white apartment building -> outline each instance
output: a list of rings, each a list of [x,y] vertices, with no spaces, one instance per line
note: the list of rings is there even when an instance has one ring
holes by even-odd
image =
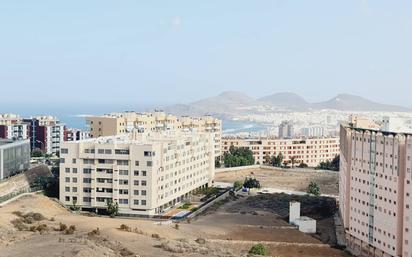
[[[99,116],[92,116],[86,118],[88,126],[90,127],[90,137],[95,138],[103,136],[107,136],[118,135],[130,132],[135,129],[139,129],[149,131],[180,131],[195,130],[199,132],[206,132],[214,134],[215,148],[215,156],[221,156],[221,150],[222,124],[221,120],[211,117],[213,116],[191,117],[186,116],[180,117],[165,113],[164,111],[155,111],[153,112],[144,113],[130,112],[112,113]]]
[[[340,174],[339,188],[340,194],[340,211],[345,230],[345,234],[348,246],[355,255],[384,257],[395,256],[412,257],[412,251],[412,134],[397,133],[357,127],[350,125],[341,126],[341,141]]]
[[[290,163],[293,157],[295,160],[295,164],[304,163],[311,167],[316,167],[320,162],[331,161],[340,153],[339,146],[339,138],[330,138],[290,139],[262,138],[247,138],[225,137],[222,140],[222,150],[223,154],[229,152],[230,146],[248,148],[253,152],[255,163],[265,164],[267,157],[276,156],[280,153],[283,155],[285,163]]]
[[[159,131],[161,132],[136,132],[114,136],[94,138],[80,141],[66,142],[62,143],[61,152],[60,175],[60,201],[66,205],[72,205],[74,200],[82,209],[105,209],[109,200],[119,203],[119,212],[143,215],[161,215],[167,208],[184,200],[195,190],[202,187],[212,185],[214,177],[214,144],[212,134],[208,133],[198,133],[193,131],[181,132]]]
[[[30,134],[29,131],[29,124],[24,122],[20,116],[15,114],[0,114],[0,138],[7,139],[14,139],[23,140],[28,139]]]
[[[325,135],[325,131],[324,127],[320,126],[312,126],[308,127],[305,127],[301,129],[301,134],[306,137],[324,137]]]

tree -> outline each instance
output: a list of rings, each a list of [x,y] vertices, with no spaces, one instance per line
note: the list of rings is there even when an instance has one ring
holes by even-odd
[[[307,193],[310,194],[317,196],[321,195],[320,194],[320,188],[318,184],[316,182],[312,181],[311,181],[307,189]]]
[[[306,168],[309,166],[305,163],[301,162],[298,166],[300,168]]]
[[[340,157],[338,154],[337,157],[336,155],[332,161],[330,161],[328,160],[324,162],[320,162],[316,169],[321,169],[326,170],[339,171],[340,167]]]
[[[296,156],[292,156],[291,158],[290,156],[291,166],[293,169],[294,167],[294,165],[296,161],[297,157]]]
[[[271,161],[271,159],[269,155],[270,154],[266,154],[264,158],[264,164],[269,165]]]
[[[280,167],[282,164],[284,158],[282,154],[283,153],[280,153],[276,156],[272,156],[271,161],[272,165],[276,167]]]
[[[243,187],[251,189],[249,188],[259,188],[261,187],[260,183],[257,179],[253,178],[246,178],[244,182]]]
[[[38,157],[43,157],[44,155],[42,151],[37,149],[38,150],[33,150],[31,154],[31,157],[40,158]]]
[[[243,185],[241,181],[235,181],[233,186],[235,190],[236,190],[240,189]]]
[[[223,158],[225,167],[234,167],[252,165],[255,163],[253,155],[253,153],[250,149],[244,148],[236,148],[233,146],[231,146],[228,153],[225,153]]]
[[[265,256],[267,255],[267,251],[266,247],[262,244],[258,244],[253,246],[252,247],[249,251],[249,255],[255,256],[253,255]]]
[[[80,210],[80,206],[77,205],[77,200],[73,200],[72,202],[72,206],[70,206],[70,209],[73,211],[79,211]]]
[[[116,202],[111,201],[113,200],[108,200],[107,203],[107,212],[109,215],[109,216],[113,218],[114,217],[117,215],[118,215],[118,203]]]

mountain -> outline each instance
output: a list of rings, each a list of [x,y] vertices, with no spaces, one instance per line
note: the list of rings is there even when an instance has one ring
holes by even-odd
[[[340,94],[335,97],[327,101],[313,104],[311,105],[315,109],[331,109],[345,111],[380,111],[407,112],[412,111],[411,109],[404,107],[392,105],[388,105],[375,102],[369,100],[365,98],[359,96],[347,94]]]
[[[200,115],[209,114],[221,117],[226,117],[242,115],[246,115],[261,114],[279,112],[304,111],[328,109],[332,110],[349,111],[377,111],[400,112],[412,112],[412,109],[404,107],[392,105],[388,105],[375,102],[359,96],[347,94],[340,94],[333,98],[323,102],[313,103],[309,103],[302,97],[296,94],[287,92],[278,93],[256,99],[241,92],[233,91],[227,91],[216,96],[207,98],[188,104],[179,104],[166,107],[165,111],[178,115]]]
[[[258,99],[260,101],[271,105],[278,108],[284,108],[295,111],[302,111],[306,110],[310,108],[310,104],[302,97],[294,93],[286,92],[280,92],[282,93],[278,93],[263,97]]]

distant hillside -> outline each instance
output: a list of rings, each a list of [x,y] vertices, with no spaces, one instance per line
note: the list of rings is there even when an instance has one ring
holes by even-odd
[[[186,105],[184,104],[173,105],[165,108],[166,111],[179,115],[200,115],[209,114],[219,116],[229,116],[260,113],[277,112],[304,111],[327,109],[345,111],[378,111],[401,112],[411,112],[412,109],[404,107],[378,103],[359,96],[347,94],[340,94],[333,98],[324,102],[312,103],[307,102],[304,98],[296,94],[287,92],[278,93],[256,99],[241,92],[231,91],[227,91],[213,97],[203,99]]]
[[[296,111],[302,111],[306,110],[310,108],[310,104],[302,97],[294,93],[284,92],[280,92],[282,93],[278,93],[260,98],[258,100],[262,102],[266,103],[278,108],[285,108]]]
[[[374,102],[362,97],[354,95],[346,94],[340,94],[335,97],[327,101],[313,104],[312,105],[314,109],[332,109],[344,111],[386,111],[407,112],[412,110],[409,108],[398,106],[382,104]]]

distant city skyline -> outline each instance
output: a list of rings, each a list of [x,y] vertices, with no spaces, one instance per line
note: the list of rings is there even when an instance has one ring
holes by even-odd
[[[412,76],[412,18],[410,14],[412,3],[408,1],[393,2],[356,0],[342,2],[320,1],[209,1],[205,2],[173,1],[138,2],[134,1],[81,1],[57,2],[40,0],[36,1],[1,1],[0,6],[0,88],[1,106],[25,103],[36,103],[68,105],[72,103],[87,105],[162,105],[191,102],[231,90],[243,92],[254,97],[260,97],[279,92],[295,92],[311,102],[325,101],[341,93],[360,95],[376,102],[412,107],[410,100]]]

